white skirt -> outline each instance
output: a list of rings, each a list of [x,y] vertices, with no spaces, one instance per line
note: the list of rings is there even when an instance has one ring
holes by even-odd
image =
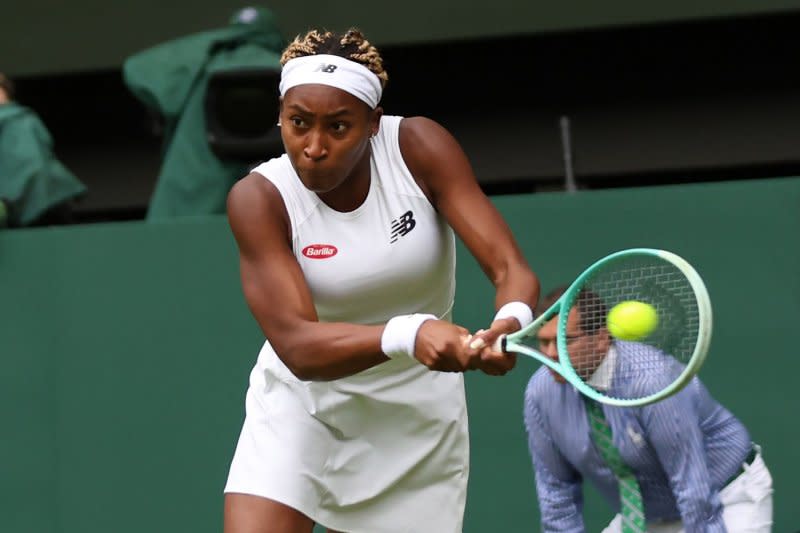
[[[251,376],[246,399],[246,416],[224,492],[251,494],[278,501],[302,512],[324,527],[351,533],[456,533],[462,530],[469,464],[467,414],[462,374],[433,372],[412,360],[392,360],[347,378],[328,382],[304,382],[296,379],[276,356],[266,343]]]

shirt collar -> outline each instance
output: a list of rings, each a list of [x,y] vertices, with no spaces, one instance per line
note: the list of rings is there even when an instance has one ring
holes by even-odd
[[[617,352],[614,345],[612,344],[603,360],[594,372],[587,382],[587,384],[600,391],[606,391],[610,389],[613,377],[613,373],[616,366]]]

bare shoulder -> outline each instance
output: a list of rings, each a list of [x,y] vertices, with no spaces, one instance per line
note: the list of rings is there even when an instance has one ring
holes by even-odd
[[[435,151],[437,145],[450,142],[458,144],[448,130],[437,122],[426,117],[417,116],[401,119],[399,130],[399,141],[402,154],[406,158],[421,155],[429,154]]]
[[[445,129],[435,121],[427,117],[421,116],[414,116],[412,117],[404,117],[400,122],[401,133],[414,134],[423,134],[428,130],[432,128],[440,128]]]
[[[232,187],[227,198],[227,213],[231,229],[239,242],[254,234],[263,236],[265,233],[282,234],[291,240],[289,217],[283,200],[275,185],[259,173],[251,172]]]
[[[399,143],[404,162],[433,204],[440,208],[440,201],[445,194],[455,189],[468,193],[479,191],[472,167],[460,144],[447,129],[435,121],[425,117],[412,117],[401,120],[399,132]]]
[[[282,202],[278,190],[270,181],[260,174],[255,172],[252,172],[234,184],[228,195],[227,202],[227,208],[229,216],[232,211],[235,215],[244,212],[253,215],[277,200]]]

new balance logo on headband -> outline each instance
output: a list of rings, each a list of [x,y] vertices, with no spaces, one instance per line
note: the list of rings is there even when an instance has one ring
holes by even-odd
[[[315,72],[321,72],[332,73],[336,70],[337,66],[332,64],[328,64],[322,63],[315,69]]]
[[[413,212],[409,210],[398,218],[392,221],[391,230],[392,230],[391,234],[390,243],[397,242],[398,238],[406,235],[416,226],[416,222],[413,217]]]

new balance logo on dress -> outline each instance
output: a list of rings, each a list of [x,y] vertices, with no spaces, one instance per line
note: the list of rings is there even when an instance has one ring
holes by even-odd
[[[391,234],[390,243],[397,242],[398,238],[406,235],[416,226],[416,222],[413,217],[413,212],[409,210],[398,218],[392,221],[391,228]]]

